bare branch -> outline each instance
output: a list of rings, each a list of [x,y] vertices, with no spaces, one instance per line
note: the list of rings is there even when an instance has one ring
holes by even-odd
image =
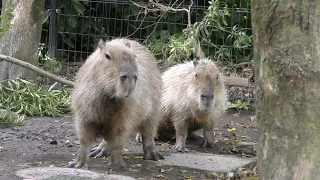
[[[60,77],[48,72],[37,67],[27,62],[11,57],[3,55],[0,55],[0,59],[3,60],[16,64],[31,70],[47,77],[57,81],[63,84],[65,84],[71,87],[74,87],[74,82]]]

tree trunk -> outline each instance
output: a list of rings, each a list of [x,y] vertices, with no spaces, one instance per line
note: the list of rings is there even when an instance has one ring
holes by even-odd
[[[252,0],[252,20],[254,44],[254,59],[256,80],[257,116],[259,134],[258,153],[258,161],[259,175],[262,180],[297,180],[320,179],[320,80],[320,8],[320,1],[300,0],[277,0],[273,1],[267,0]]]
[[[12,26],[9,31],[4,34],[5,36],[1,41],[0,50],[0,54],[9,56],[26,61],[34,65],[38,65],[38,49],[40,41],[42,24],[41,19],[41,15],[43,11],[45,2],[44,0],[2,0],[2,9],[6,9],[9,4],[13,4],[13,13]],[[17,77],[21,77],[25,78],[29,80],[36,80],[37,74],[32,71],[17,65],[4,61],[0,62],[0,80],[12,79]]]

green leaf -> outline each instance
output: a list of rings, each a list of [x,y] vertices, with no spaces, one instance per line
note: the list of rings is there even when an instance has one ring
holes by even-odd
[[[72,4],[74,8],[75,8],[78,13],[82,15],[84,13],[85,9],[85,8],[80,2],[76,0],[72,0]]]
[[[75,28],[77,24],[77,18],[73,16],[70,16],[68,20],[69,25],[73,28]]]
[[[74,48],[74,43],[68,38],[63,38],[63,42],[67,44],[70,48]]]
[[[42,17],[42,21],[41,21],[43,25],[46,21],[47,23],[48,18],[49,20],[50,15],[50,11],[48,9],[47,11],[43,11],[42,14],[41,19]]]

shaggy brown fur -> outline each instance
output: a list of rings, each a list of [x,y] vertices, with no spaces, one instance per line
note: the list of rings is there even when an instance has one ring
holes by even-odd
[[[142,136],[144,154],[145,159],[150,159],[154,160],[163,159],[163,156],[156,150],[154,139],[161,116],[160,111],[160,102],[162,87],[161,75],[154,57],[147,48],[135,41],[123,38],[106,42],[100,41],[98,47],[87,59],[76,75],[76,85],[72,95],[72,108],[75,118],[77,134],[80,140],[80,146],[75,161],[69,164],[69,167],[73,167],[80,168],[87,165],[89,156],[89,152],[97,136],[102,136],[104,139],[95,151],[90,154],[92,156],[97,154],[110,155],[108,168],[124,168],[125,164],[122,157],[122,149],[125,142],[129,135],[136,130],[140,132]]]
[[[163,120],[160,124],[159,129],[159,136],[161,136],[165,131],[170,132],[171,130],[175,130],[176,136],[176,143],[172,149],[180,151],[188,151],[185,144],[188,134],[199,129],[203,129],[204,140],[201,147],[212,147],[214,142],[213,139],[213,132],[214,120],[222,115],[226,108],[227,99],[227,92],[224,83],[223,76],[214,62],[209,59],[203,59],[198,61],[182,63],[174,66],[165,71],[162,76],[163,86],[163,91],[161,103],[163,114]]]

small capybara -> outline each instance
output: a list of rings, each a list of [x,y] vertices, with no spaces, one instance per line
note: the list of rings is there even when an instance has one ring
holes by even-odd
[[[196,60],[179,64],[172,67],[165,71],[162,76],[163,86],[163,90],[161,102],[162,111],[163,115],[163,119],[160,124],[158,133],[160,137],[171,130],[174,130],[176,135],[176,142],[172,149],[182,152],[189,152],[185,145],[188,134],[191,135],[195,130],[203,129],[203,140],[202,147],[213,147],[214,143],[213,136],[214,119],[221,117],[225,110],[228,98],[223,76],[215,62],[209,59],[199,59],[201,60]]]
[[[160,104],[162,88],[161,74],[157,66],[156,59],[146,47],[135,41],[124,38],[120,38],[105,42],[100,40],[96,49],[88,58],[76,74],[74,90],[72,94],[71,107],[75,119],[77,134],[80,141],[80,146],[75,161],[69,163],[69,167],[77,167],[75,168],[87,167],[90,150],[94,142],[97,137],[103,137],[103,140],[93,153],[98,154],[110,155],[109,159],[108,168],[119,169],[124,169],[126,168],[122,155],[122,150],[125,142],[131,133],[138,130],[142,137],[144,156],[145,159],[156,160],[165,158],[156,149],[154,140],[161,117],[161,111]]]

